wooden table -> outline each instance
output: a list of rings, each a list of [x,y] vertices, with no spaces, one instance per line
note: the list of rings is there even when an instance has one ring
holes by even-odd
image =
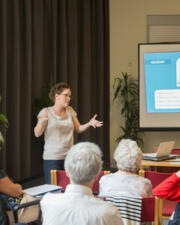
[[[179,167],[180,170],[180,158],[177,159],[172,159],[164,161],[157,161],[159,162],[148,160],[142,160],[140,169],[139,174],[140,175],[144,174],[145,167],[148,167],[149,166],[153,168],[153,171],[157,171],[157,168],[160,167],[177,167],[177,171]]]

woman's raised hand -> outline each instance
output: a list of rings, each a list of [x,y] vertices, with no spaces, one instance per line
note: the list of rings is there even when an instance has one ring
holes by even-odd
[[[98,127],[104,126],[103,125],[103,121],[100,121],[96,120],[97,114],[95,114],[91,120],[89,122],[90,125],[95,128]]]

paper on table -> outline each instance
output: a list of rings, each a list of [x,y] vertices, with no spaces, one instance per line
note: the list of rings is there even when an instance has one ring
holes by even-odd
[[[168,161],[169,164],[179,165],[180,163],[180,158],[178,156],[178,158]]]
[[[41,195],[45,193],[54,191],[58,190],[62,190],[62,188],[63,187],[54,185],[48,184],[43,184],[45,185],[41,185],[26,189],[25,189],[22,191],[29,195],[34,196]]]
[[[172,159],[169,161],[167,162],[180,162],[180,158],[178,157],[174,159]]]

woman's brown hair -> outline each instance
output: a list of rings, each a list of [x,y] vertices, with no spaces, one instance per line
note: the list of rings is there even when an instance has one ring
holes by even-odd
[[[61,82],[56,84],[51,88],[51,89],[49,93],[49,98],[53,101],[55,101],[55,94],[60,94],[66,89],[70,89],[70,86],[66,83]]]

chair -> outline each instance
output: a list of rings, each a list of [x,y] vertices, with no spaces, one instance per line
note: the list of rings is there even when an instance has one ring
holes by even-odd
[[[172,173],[163,173],[152,171],[140,171],[142,172],[138,174],[141,176],[147,178],[151,181],[152,187],[153,188],[154,188],[158,185],[163,181],[168,178],[168,177],[172,175]]]
[[[18,221],[18,210],[29,207],[37,205],[41,204],[40,203],[40,199],[39,199],[29,202],[17,205],[18,206],[14,207],[13,211],[12,209],[14,216],[14,220],[16,224]],[[40,225],[41,223],[41,211],[39,211],[39,215],[37,221],[28,222],[27,224],[35,224],[39,225],[38,224]],[[25,222],[24,224],[26,224]],[[39,207],[40,209],[40,206]]]
[[[160,224],[159,217],[160,215],[159,214],[160,208],[159,210],[159,205],[162,207],[163,206],[159,204],[159,202],[159,198],[153,196],[149,196],[147,197],[143,197],[142,199],[142,203],[141,218],[141,222],[153,222],[153,221],[155,222],[154,225],[159,224]]]
[[[96,194],[97,193],[98,195],[99,191],[99,181],[101,177],[105,175],[110,173],[110,171],[101,171],[99,174],[99,175],[95,182],[94,182],[92,190],[94,194],[95,193]]]
[[[60,186],[65,190],[67,185],[70,183],[69,177],[67,176],[65,171],[63,170],[51,170],[51,184]]]
[[[51,170],[51,184],[57,185],[61,186],[65,191],[67,185],[70,183],[69,177],[67,176],[65,171],[63,170]],[[111,172],[109,171],[101,171],[98,177],[94,183],[92,190],[94,194],[95,193],[97,194],[99,191],[99,181],[102,176],[106,174],[108,174]]]
[[[151,182],[152,184],[152,188],[154,188],[167,178],[173,174],[171,173],[163,173],[151,171],[145,171],[144,174],[142,173],[138,175],[148,178]],[[169,218],[172,214],[176,207],[176,204],[178,203],[164,199],[162,200],[164,201],[160,201],[160,204],[164,205],[162,207],[162,218]]]
[[[171,154],[175,154],[179,155],[180,153],[180,148],[174,148],[176,149],[172,149]]]
[[[141,223],[152,222],[154,222],[154,225],[160,225],[161,223],[160,218],[161,220],[161,216],[159,213],[163,211],[158,207],[162,207],[163,206],[159,203],[160,199],[156,197],[152,196],[146,197],[140,198],[142,197],[137,198],[129,197],[123,197],[119,196],[115,195],[117,196],[110,196],[106,197],[106,201],[107,201],[117,207],[120,212],[124,224],[129,224],[127,225],[135,224],[137,225]]]

